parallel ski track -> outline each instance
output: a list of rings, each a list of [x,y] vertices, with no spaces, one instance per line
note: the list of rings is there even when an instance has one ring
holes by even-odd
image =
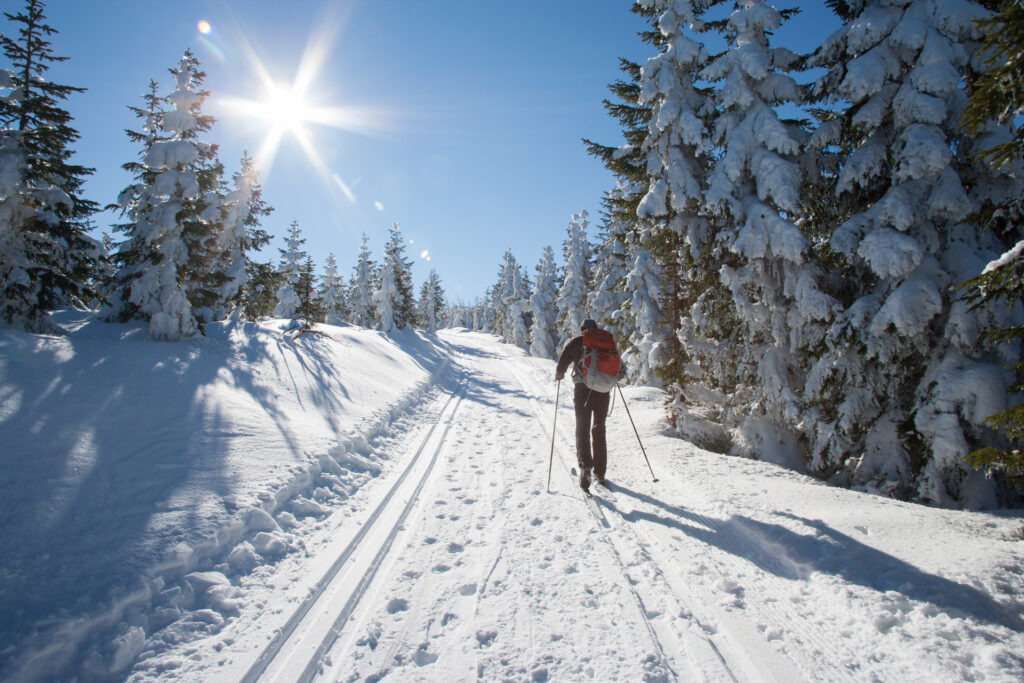
[[[655,559],[651,546],[660,545],[659,541],[626,520],[618,509],[612,506],[594,506],[601,512],[594,517],[609,538],[609,543],[614,547],[613,534],[608,533],[612,526],[604,511],[608,510],[619,523],[613,526],[628,531],[642,556],[657,571],[672,590],[675,598],[681,601],[697,625],[705,632],[712,633],[715,629],[706,628],[707,622],[718,621],[722,627],[728,627],[729,620],[714,604],[700,605],[683,597],[694,593],[680,584],[673,572],[665,570]],[[763,610],[773,615],[777,624],[798,635],[808,649],[820,653],[843,652],[848,662],[863,660],[855,656],[841,639],[824,637],[813,628],[799,628],[800,617],[783,606],[780,600],[762,605]],[[740,659],[739,667],[756,678],[764,678],[756,660],[752,660],[743,646],[730,647],[733,655],[727,658],[711,636],[704,636],[728,679],[738,683],[737,670],[730,662],[733,657]],[[719,520],[706,517],[690,510],[695,519],[718,533],[722,547],[738,557],[745,556],[747,541]],[[538,388],[532,380],[524,378],[509,360],[508,367],[530,397],[535,416],[549,434],[551,427],[551,420],[542,409],[537,398]],[[831,680],[853,681],[875,672],[865,671],[852,671],[845,667],[834,667],[827,672],[817,672]],[[787,589],[782,579],[768,575],[760,579],[773,588],[773,594],[782,595]],[[715,559],[716,570],[723,579],[729,578],[729,572]],[[558,436],[564,447],[575,442],[566,437],[559,425]],[[566,471],[572,470],[564,461],[561,448],[557,448],[559,459]],[[612,502],[616,498],[602,490],[595,500],[604,495]],[[811,672],[799,671],[803,675],[816,676]],[[800,669],[794,663],[789,661],[795,671]],[[617,550],[616,556],[625,571]],[[735,641],[734,636],[725,642]],[[784,655],[778,656],[788,660]]]
[[[254,683],[262,680],[281,654],[290,652],[286,647],[312,614],[333,609],[329,604],[319,605],[321,601],[336,604],[341,601],[335,595],[346,595],[343,606],[318,646],[307,659],[302,671],[294,680],[304,682],[311,681],[316,675],[322,660],[363,598],[410,512],[417,502],[422,489],[432,472],[459,407],[465,395],[465,378],[461,377],[458,391],[451,393],[437,417],[404,470],[378,505],[361,526],[359,531],[340,553],[325,574],[314,586],[286,623],[266,646],[241,679],[241,683]],[[353,558],[372,553],[373,558],[354,587],[341,586],[340,570]],[[398,517],[391,521],[384,541],[377,547],[368,547],[367,536],[373,531],[373,540],[386,530],[376,523],[387,513],[393,513],[397,506],[402,506]],[[403,487],[411,472],[416,469],[436,432],[443,425],[444,429],[434,441],[429,463],[415,482]],[[283,674],[291,678],[291,672],[276,672],[266,680],[281,681]],[[403,504],[399,493],[408,492],[411,487],[411,492]],[[330,599],[323,600],[326,594]]]

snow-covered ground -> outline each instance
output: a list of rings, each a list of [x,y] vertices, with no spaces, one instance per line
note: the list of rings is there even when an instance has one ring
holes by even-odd
[[[629,680],[1021,680],[1024,676],[1024,515],[1018,512],[963,512],[928,508],[833,488],[775,465],[708,454],[665,433],[661,393],[629,386],[623,391],[658,480],[652,478],[620,399],[609,418],[610,486],[588,502],[574,482],[571,392],[562,383],[550,491],[547,486],[555,396],[552,365],[479,333],[446,330],[435,337],[323,326],[324,335],[291,339],[281,323],[211,327],[206,338],[175,343],[147,342],[143,327],[99,323],[84,314],[64,314],[59,321],[73,332],[60,340],[0,330],[0,675],[11,680]]]

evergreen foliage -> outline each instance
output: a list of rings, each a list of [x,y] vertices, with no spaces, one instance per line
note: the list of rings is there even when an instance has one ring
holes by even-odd
[[[418,322],[429,333],[434,334],[440,326],[445,313],[446,305],[444,293],[440,278],[433,268],[422,286],[418,303]]]
[[[281,276],[281,280],[277,293],[277,303],[272,314],[278,318],[292,318],[300,306],[299,281],[309,255],[301,248],[305,243],[298,222],[293,220],[290,226],[285,249],[279,249],[280,257],[279,272]]]
[[[342,279],[338,271],[336,258],[332,252],[328,257],[323,271],[320,277],[320,284],[318,292],[319,297],[322,302],[326,322],[331,323],[343,322],[347,320],[349,315],[347,293]]]
[[[558,271],[555,263],[553,248],[545,245],[540,262],[536,265],[535,290],[530,301],[532,320],[530,352],[533,356],[552,359],[557,357],[558,351],[556,346],[555,327],[556,315],[555,304],[558,286]]]
[[[232,175],[234,189],[225,196],[223,202],[223,219],[217,246],[219,254],[218,269],[226,276],[217,294],[217,304],[215,319],[219,320],[231,315],[239,316],[242,312],[242,292],[249,268],[250,260],[249,253],[266,245],[272,237],[261,227],[261,218],[268,216],[273,210],[262,198],[262,189],[258,182],[258,173],[248,152],[243,152],[239,170]]]
[[[628,337],[628,333],[623,323],[623,315],[620,310],[627,297],[625,282],[628,256],[624,242],[626,230],[616,218],[609,216],[609,220],[604,225],[597,244],[593,251],[593,284],[588,296],[588,311],[600,327],[611,332],[616,339]]]
[[[587,307],[591,281],[591,248],[586,235],[588,213],[584,210],[577,215],[573,215],[567,230],[567,238],[563,243],[564,273],[556,304],[558,317],[556,330],[559,336],[559,349],[572,338],[579,335],[582,322],[588,317]]]
[[[96,203],[82,198],[82,183],[94,170],[70,163],[71,145],[80,137],[71,124],[71,115],[59,106],[62,101],[85,89],[47,81],[46,74],[52,65],[67,58],[55,56],[48,38],[57,31],[46,23],[41,0],[27,0],[23,12],[3,14],[17,29],[16,37],[0,34],[0,44],[13,69],[0,71],[0,321],[36,332],[51,333],[60,332],[47,315],[51,309],[71,305],[83,306],[97,294],[89,284],[103,254],[100,244],[88,235],[90,216],[97,210]]]
[[[1001,364],[1019,363],[1024,312],[1019,290],[996,292],[1020,282],[1021,164],[1003,146],[1020,139],[1012,118],[1020,112],[1014,27],[1008,26],[1020,3],[1003,4],[1003,24],[970,0],[950,4],[934,0],[830,2],[845,24],[806,58],[770,41],[792,10],[777,10],[758,0],[739,2],[730,14],[707,20],[715,0],[638,0],[632,8],[652,25],[640,38],[657,52],[642,65],[622,60],[623,78],[610,87],[618,101],[604,105],[621,124],[626,143],[617,148],[584,141],[618,180],[605,199],[609,235],[602,236],[591,308],[608,296],[610,236],[622,244],[630,271],[624,288],[630,295],[611,318],[632,335],[624,350],[635,378],[652,369],[668,388],[670,417],[678,432],[708,447],[805,468],[839,484],[944,505],[993,503],[995,490],[960,464],[971,447],[999,447],[993,429],[983,418],[1006,401]],[[826,71],[812,86],[800,86],[791,76],[807,65]],[[707,53],[703,33],[720,33],[729,46],[719,54]],[[957,285],[985,271],[1004,280],[970,280],[968,300],[959,300]],[[803,106],[807,120],[786,120],[778,113]],[[969,106],[965,84],[993,107]],[[985,75],[1007,86],[996,97]],[[976,20],[990,30],[986,50]],[[966,109],[967,134],[955,126]],[[651,348],[647,369],[635,361]]]
[[[991,438],[974,406],[1003,404],[1001,350],[984,337],[1006,315],[969,309],[956,288],[1020,237],[1020,223],[1004,232],[980,231],[967,220],[975,212],[986,213],[1021,192],[1020,180],[973,159],[982,142],[955,126],[967,102],[962,83],[973,80],[983,44],[975,20],[986,17],[984,8],[968,1],[954,5],[916,0],[901,6],[874,1],[848,7],[847,24],[820,47],[809,64],[829,70],[815,85],[815,95],[830,102],[850,104],[841,117],[815,131],[820,142],[840,146],[840,169],[834,180],[834,194],[846,219],[833,228],[826,248],[843,281],[834,289],[841,306],[805,379],[804,400],[809,407],[802,424],[812,470],[843,482],[950,506],[982,485],[963,465],[964,455]]]
[[[308,256],[300,269],[297,282],[295,288],[298,299],[298,304],[295,313],[305,321],[305,326],[310,328],[315,322],[324,322],[325,312],[323,304],[319,297],[315,282],[316,279],[312,257]]]
[[[1013,119],[1024,111],[1024,6],[1014,0],[1003,0],[997,15],[978,22],[985,32],[986,69],[975,81],[962,118],[964,127],[970,135],[988,131],[992,146],[980,150],[979,156],[996,166],[1014,168],[1018,177],[1024,173],[1024,128],[1012,129]],[[1024,403],[1020,400],[1024,387],[1024,361],[1018,360],[1007,368],[1016,375],[1010,389],[1017,394],[1016,405],[987,417],[986,424],[1005,433],[1009,443],[1002,446],[989,446],[974,451],[967,456],[967,462],[972,466],[1002,473],[1009,483],[1024,491]],[[973,309],[992,306],[1020,307],[1024,297],[1024,241],[1018,240],[1007,252],[987,265],[982,274],[967,281],[963,286]],[[1020,225],[1024,207],[1024,198],[1018,195],[986,212],[980,212],[974,216],[982,229],[1004,232],[1008,223]],[[987,338],[995,343],[1023,345],[1024,341],[1024,323],[991,330]]]
[[[205,76],[192,52],[186,51],[175,69],[170,69],[177,88],[165,98],[159,98],[152,82],[143,107],[132,109],[144,122],[142,131],[128,132],[131,139],[142,144],[139,161],[124,166],[135,175],[135,182],[121,193],[116,206],[128,221],[114,227],[127,235],[114,258],[119,267],[110,286],[110,308],[107,315],[120,319],[137,318],[148,320],[151,338],[171,340],[198,334],[202,324],[215,318],[219,295],[228,278],[222,267],[223,192],[222,167],[216,157],[216,147],[198,139],[213,126],[214,119],[201,111],[209,92],[201,89]]]
[[[407,329],[415,323],[415,302],[411,277],[411,264],[404,255],[405,245],[398,224],[394,223],[389,232],[389,239],[386,245],[383,266],[380,277],[380,285],[374,296],[374,303],[377,309],[377,328],[387,333],[395,329]]]
[[[242,291],[242,305],[245,318],[249,320],[256,320],[271,317],[277,304],[277,293],[282,283],[283,278],[276,267],[270,262],[258,262],[248,261],[246,265],[247,276]]]
[[[493,322],[492,331],[500,336],[505,342],[525,347],[529,340],[529,327],[531,319],[529,308],[529,292],[521,268],[511,251],[507,249],[498,276],[498,282],[492,294]]]
[[[373,300],[373,295],[376,279],[377,281],[376,265],[372,259],[368,244],[369,239],[364,233],[359,255],[350,284],[351,300],[351,316],[350,320],[353,324],[367,328],[373,327],[377,318]]]

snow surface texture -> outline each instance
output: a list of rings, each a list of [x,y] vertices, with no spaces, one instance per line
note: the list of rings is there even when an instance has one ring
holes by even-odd
[[[72,332],[59,340],[0,330],[0,441],[3,445],[0,677],[22,680],[739,680],[1020,680],[1024,675],[1022,514],[938,510],[836,488],[771,464],[710,454],[666,434],[661,391],[629,387],[623,392],[659,482],[653,483],[619,398],[608,421],[611,487],[586,502],[569,472],[574,460],[571,397],[566,390],[559,403],[551,491],[545,491],[555,395],[552,360],[532,358],[489,335],[448,330],[435,337],[323,326],[324,336],[282,337],[284,322],[208,327],[208,337],[169,343],[144,342],[145,326],[98,323],[85,314],[63,314],[58,321]]]

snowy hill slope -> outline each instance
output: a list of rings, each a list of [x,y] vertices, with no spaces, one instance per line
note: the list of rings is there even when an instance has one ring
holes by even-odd
[[[320,513],[320,501],[334,502],[346,497],[385,465],[368,460],[339,473],[333,485],[313,487],[329,453],[366,450],[366,440],[387,431],[393,418],[427,397],[444,359],[442,348],[411,333],[393,340],[371,331],[330,327],[326,336],[304,335],[293,342],[275,325],[211,326],[205,338],[178,343],[150,343],[144,327],[98,323],[86,314],[63,314],[59,322],[75,331],[60,340],[0,330],[0,549],[0,613],[0,661],[7,666],[38,646],[49,668],[88,643],[94,630],[115,625],[134,610],[148,609],[162,584],[210,562],[256,531],[283,535],[268,515],[287,507],[297,516]],[[264,538],[270,557],[278,553],[279,538]]]
[[[141,329],[67,317],[76,331],[58,341],[0,331],[0,441],[3,445],[0,675],[13,679],[162,680],[1016,680],[1024,679],[1023,518],[1020,513],[937,510],[838,489],[770,464],[713,455],[666,435],[659,391],[626,387],[624,395],[660,482],[653,482],[619,400],[609,420],[611,486],[587,502],[573,480],[573,415],[568,386],[561,387],[550,493],[546,491],[555,397],[552,362],[531,358],[487,335],[457,331],[390,339],[369,331],[324,327],[330,336],[288,340],[272,325],[212,329],[208,339],[171,344],[144,343]]]

